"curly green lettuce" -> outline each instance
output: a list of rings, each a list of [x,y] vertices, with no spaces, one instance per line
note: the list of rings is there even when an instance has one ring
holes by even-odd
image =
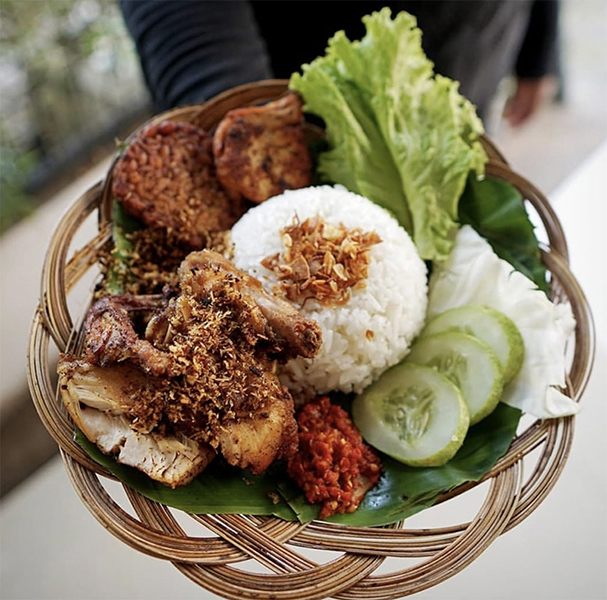
[[[457,222],[458,202],[470,171],[482,177],[487,157],[479,140],[484,128],[473,105],[458,92],[458,83],[433,73],[433,64],[424,54],[421,44],[421,33],[412,15],[402,11],[393,20],[388,7],[363,18],[367,33],[360,41],[350,41],[341,30],[331,38],[325,55],[302,67],[302,73],[292,74],[290,88],[299,92],[304,100],[306,111],[324,119],[329,149],[319,156],[318,173],[324,180],[340,184],[388,209],[411,235],[423,259],[442,260],[448,255],[458,228]]]

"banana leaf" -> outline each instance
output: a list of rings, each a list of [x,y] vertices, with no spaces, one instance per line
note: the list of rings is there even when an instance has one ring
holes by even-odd
[[[122,482],[149,499],[185,512],[199,514],[233,514],[272,515],[288,520],[296,520],[295,513],[277,492],[276,486],[275,467],[262,475],[256,476],[244,471],[230,466],[219,460],[214,462],[197,478],[188,485],[172,489],[153,480],[143,473],[134,468],[119,464],[110,456],[104,454],[83,435],[82,431],[76,431],[76,440],[89,456],[102,465]]]
[[[508,262],[530,279],[541,289],[546,292],[548,288],[546,270],[541,260],[538,241],[532,224],[525,209],[522,196],[514,186],[507,182],[490,177],[480,180],[474,176],[469,176],[458,206],[458,216],[460,223],[470,225],[483,237],[488,241],[497,255]]]
[[[118,202],[114,199],[113,204],[112,223],[113,249],[111,258],[103,283],[105,291],[109,294],[118,294],[123,292],[126,285],[132,277],[129,266],[129,259],[133,251],[133,245],[128,234],[142,228],[143,224],[138,220],[128,214]]]
[[[481,479],[507,450],[515,434],[521,412],[501,403],[491,415],[470,429],[462,447],[450,461],[441,467],[425,468],[408,467],[382,454],[383,472],[379,482],[366,496],[355,513],[330,516],[327,521],[356,526],[379,526],[397,522],[430,506],[444,493],[464,483]],[[317,518],[320,508],[307,502],[301,491],[287,475],[285,465],[279,462],[262,475],[255,476],[227,465],[221,460],[216,461],[192,482],[186,486],[171,489],[154,481],[136,469],[122,465],[102,453],[78,431],[76,440],[92,458],[104,466],[121,481],[151,500],[189,513],[202,514],[239,514],[272,515],[288,520],[298,520],[305,523]]]
[[[397,522],[433,505],[443,494],[464,483],[480,480],[506,451],[514,438],[521,414],[518,410],[500,403],[491,415],[470,429],[462,448],[448,463],[440,467],[424,468],[408,467],[382,454],[383,473],[380,481],[366,496],[356,512],[344,515],[333,515],[328,521],[354,526],[379,526]],[[318,517],[320,508],[308,503],[300,489],[287,477],[285,464],[278,462],[262,475],[257,476],[229,466],[219,459],[190,484],[173,490],[154,481],[135,469],[121,465],[102,453],[78,431],[77,441],[93,459],[103,465],[121,481],[151,500],[189,513],[204,514],[240,514],[273,515],[280,518],[305,523]],[[459,220],[472,226],[487,239],[499,256],[527,275],[542,288],[546,289],[546,271],[541,262],[537,240],[518,191],[508,183],[489,178],[480,181],[470,176],[459,203]],[[113,288],[117,293],[128,275],[122,267],[127,264],[129,244],[126,234],[137,228],[139,224],[132,220],[116,204],[114,236],[118,254],[116,263],[120,267],[111,275]],[[349,401],[348,397],[336,396],[334,400],[347,408]]]

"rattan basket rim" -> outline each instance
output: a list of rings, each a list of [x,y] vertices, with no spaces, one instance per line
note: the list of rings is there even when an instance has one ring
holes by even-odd
[[[490,485],[484,503],[471,522],[424,530],[406,529],[406,523],[383,528],[352,528],[316,521],[307,525],[245,515],[191,516],[213,536],[209,537],[187,536],[169,509],[145,499],[131,489],[124,488],[132,507],[130,514],[121,507],[101,483],[112,475],[89,458],[73,440],[73,428],[52,381],[49,347],[53,343],[61,352],[68,348],[78,331],[78,319],[70,313],[67,298],[77,283],[95,265],[98,251],[111,237],[110,170],[105,180],[96,184],[74,203],[62,218],[50,243],[43,267],[40,304],[32,323],[28,356],[28,379],[34,404],[45,427],[59,445],[69,477],[78,495],[97,520],[116,537],[137,550],[174,563],[181,572],[202,587],[224,597],[296,599],[328,598],[396,598],[414,593],[442,582],[467,566],[501,534],[518,525],[538,507],[556,483],[566,463],[573,436],[574,418],[534,422],[518,435],[507,453],[484,479]],[[544,194],[509,167],[501,153],[487,137],[482,140],[490,158],[487,174],[511,182],[537,212],[546,230],[548,242],[542,249],[542,258],[552,276],[551,294],[555,301],[569,301],[577,321],[572,362],[567,381],[567,393],[579,402],[593,367],[595,340],[591,312],[582,290],[568,266],[568,249],[563,229]],[[237,87],[200,106],[185,107],[156,116],[154,120],[169,118],[193,120],[209,130],[229,108],[273,99],[286,91],[286,81],[274,80]],[[98,214],[99,232],[82,248],[69,257],[70,242],[90,214]],[[375,570],[387,556],[420,558],[421,564],[389,575],[375,575]],[[300,547],[330,550],[341,553],[339,558],[320,565],[295,550]],[[232,565],[250,559],[271,570],[272,576],[247,572]],[[479,483],[461,486],[443,498],[444,502],[469,490]],[[539,455],[523,477],[523,461],[534,451]]]

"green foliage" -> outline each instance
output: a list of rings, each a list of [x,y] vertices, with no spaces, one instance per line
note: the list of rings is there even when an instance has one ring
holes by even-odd
[[[1,0],[0,5],[0,50],[3,64],[2,101],[0,105],[2,168],[2,226],[4,230],[34,209],[36,205],[23,189],[29,176],[43,160],[47,169],[73,156],[73,149],[96,137],[123,116],[125,105],[135,109],[148,102],[132,40],[126,31],[117,3],[106,0]]]
[[[546,267],[542,263],[537,238],[524,206],[522,197],[518,190],[508,182],[488,177],[483,180],[470,176],[459,203],[459,219],[461,223],[470,225],[484,238],[488,241],[497,255],[508,262],[534,282],[541,290],[548,291]]]
[[[33,168],[36,163],[36,157],[34,153],[18,154],[12,148],[1,145],[0,150],[0,235],[21,219],[26,217],[34,211],[37,205],[36,200],[25,192],[24,186],[27,175]]]
[[[103,285],[106,293],[111,294],[116,294],[123,293],[126,285],[132,278],[130,271],[130,260],[133,250],[133,246],[131,241],[129,235],[142,227],[142,223],[136,219],[127,214],[123,207],[118,201],[113,200],[113,242],[114,246],[111,259],[104,280]]]

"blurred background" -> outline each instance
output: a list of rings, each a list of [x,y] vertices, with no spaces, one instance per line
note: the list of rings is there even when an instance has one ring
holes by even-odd
[[[103,177],[117,142],[151,115],[151,104],[140,73],[137,57],[116,5],[110,0],[2,0],[0,7],[0,347],[0,392],[1,494],[7,494],[57,452],[56,447],[40,423],[30,399],[26,381],[26,358],[28,329],[38,301],[39,276],[48,241],[61,214],[91,185]],[[512,129],[500,117],[511,86],[506,80],[487,125],[489,133],[515,169],[549,195],[607,139],[607,0],[563,0],[561,7],[561,72],[559,82],[537,116],[522,128]]]

